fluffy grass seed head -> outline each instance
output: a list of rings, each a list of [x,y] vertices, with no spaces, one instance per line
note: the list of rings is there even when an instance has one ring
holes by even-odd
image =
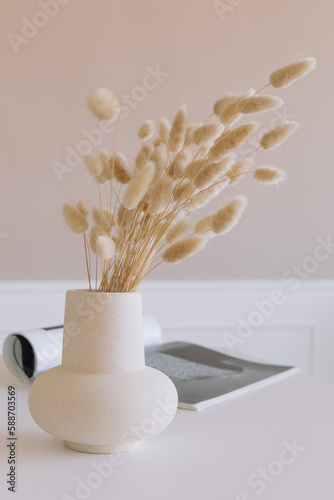
[[[114,170],[113,166],[114,166],[113,162],[114,160],[106,150],[104,150],[100,153],[99,157],[102,167],[102,171],[100,175],[98,180],[103,183],[108,181],[112,179],[114,174],[113,170]]]
[[[214,114],[218,117],[220,117],[220,115],[225,106],[230,102],[231,102],[228,95],[224,97],[219,99],[215,101],[213,108]]]
[[[150,236],[154,238],[160,238],[163,234],[164,232],[165,222],[166,224],[165,220],[162,220],[162,221],[153,225],[151,230],[149,232]]]
[[[176,115],[172,124],[169,136],[168,145],[168,149],[172,152],[179,152],[184,144],[185,139],[185,135],[187,127],[187,108],[185,104],[183,104],[178,111]]]
[[[235,123],[240,116],[241,115],[237,116],[240,110],[246,99],[249,99],[250,96],[255,93],[255,89],[251,89],[247,92],[242,94],[229,94],[222,98],[217,100],[214,105],[214,112],[218,117],[222,123],[226,125],[233,120]]]
[[[151,160],[155,163],[157,174],[161,174],[166,164],[168,157],[168,152],[167,147],[165,143],[161,143],[156,147],[155,148],[151,155]]]
[[[271,84],[274,88],[281,88],[289,86],[299,79],[305,76],[316,68],[316,59],[312,57],[308,57],[294,63],[285,66],[277,70],[271,74],[269,79]]]
[[[88,99],[88,105],[90,109],[99,120],[106,120],[110,121],[116,119],[120,111],[120,103],[118,99],[112,91],[108,89],[104,88],[100,88],[95,91]]]
[[[125,205],[121,204],[118,209],[117,214],[117,223],[119,227],[124,229],[131,226],[135,214],[135,210],[128,210],[123,206]]]
[[[193,235],[179,241],[173,244],[166,249],[161,256],[163,261],[171,264],[175,264],[197,253],[204,248],[207,241],[206,239],[202,237],[197,235]]]
[[[168,119],[164,118],[163,117],[160,121],[159,126],[159,135],[161,140],[164,144],[168,144],[171,127],[171,124]]]
[[[123,199],[123,204],[126,209],[131,210],[137,207],[140,202],[146,194],[150,186],[154,176],[155,172],[155,166],[152,161],[148,161],[142,169],[137,171],[132,179],[129,184],[124,194]]]
[[[116,247],[115,243],[112,238],[106,235],[100,235],[96,237],[95,250],[96,255],[102,259],[103,260],[109,260],[113,258],[116,252]]]
[[[208,155],[208,153],[212,145],[212,143],[211,141],[207,141],[205,145],[201,145],[203,146],[196,152],[197,159],[206,159],[206,158]]]
[[[166,207],[171,198],[172,194],[173,186],[173,182],[171,178],[166,176],[162,176],[157,179],[154,184],[151,190],[149,195],[148,210],[151,215],[156,215],[162,213]]]
[[[230,181],[229,186],[235,185],[241,181],[251,169],[254,163],[254,159],[252,158],[246,158],[242,160],[233,165],[231,169],[226,173],[226,176],[229,177]]]
[[[102,210],[98,207],[93,207],[92,213],[94,224],[101,227],[102,228],[104,232],[110,232],[112,227],[113,226],[115,221],[114,220],[113,213],[107,208],[103,208]]]
[[[101,175],[103,170],[103,166],[101,161],[100,158],[90,154],[87,154],[85,157],[86,165],[89,172],[95,178]]]
[[[285,103],[280,97],[268,95],[266,96],[255,95],[249,99],[249,98],[245,100],[242,106],[241,111],[242,114],[249,114],[262,112],[280,107]]]
[[[193,140],[197,146],[200,146],[206,141],[210,138],[211,139],[215,139],[220,132],[220,129],[219,124],[212,123],[210,124],[205,124],[200,126],[194,130],[193,135]]]
[[[217,162],[221,160],[226,154],[235,149],[239,146],[256,130],[257,126],[256,122],[251,122],[231,129],[224,132],[217,138],[214,144],[209,151],[209,157],[213,162]]]
[[[175,188],[173,192],[173,197],[176,202],[186,201],[185,200],[185,196],[187,192],[190,197],[190,194],[196,189],[193,184],[192,182],[185,182]]]
[[[185,204],[185,208],[191,212],[202,208],[206,205],[213,199],[220,194],[221,191],[226,188],[229,184],[229,179],[224,177],[223,179],[216,181],[213,185],[198,192],[198,190],[190,196],[188,201]]]
[[[138,135],[139,139],[142,140],[146,140],[152,137],[155,131],[155,125],[153,121],[152,120],[148,120],[142,124],[139,130]]]
[[[105,234],[102,229],[100,225],[93,225],[90,231],[89,238],[89,244],[91,249],[95,254],[96,252],[96,244],[98,236],[100,236]]]
[[[229,124],[233,119],[235,123],[242,117],[239,113],[245,98],[247,98],[243,96],[234,96],[236,97],[231,98],[229,104],[226,105],[222,110],[219,116],[221,122],[225,125]]]
[[[168,175],[174,179],[179,179],[184,173],[188,165],[192,158],[192,154],[188,149],[187,151],[186,149],[177,154],[177,155],[173,161],[172,161],[168,167],[166,172],[167,174]]]
[[[287,139],[291,137],[294,132],[299,128],[298,122],[292,121],[288,121],[278,126],[264,134],[261,139],[260,144],[263,149],[268,150],[278,147],[284,143]]]
[[[286,179],[287,176],[285,171],[281,169],[269,166],[262,166],[264,167],[259,167],[255,170],[253,175],[256,180],[264,184],[278,184]]]
[[[65,203],[63,206],[63,215],[65,220],[67,224],[73,232],[77,234],[84,233],[89,227],[86,216],[80,211],[78,207],[76,207],[70,203]]]
[[[169,244],[174,243],[178,241],[184,237],[189,230],[190,229],[190,225],[187,219],[183,219],[171,225],[168,229],[165,236],[166,242]]]
[[[236,226],[240,219],[248,203],[247,197],[243,196],[237,196],[231,201],[226,205],[215,213],[212,218],[211,225],[211,230],[216,234],[224,234],[228,232]]]
[[[185,139],[184,144],[186,145],[190,144],[193,140],[193,135],[196,129],[202,125],[200,124],[191,124],[187,126],[185,135]]]
[[[76,207],[79,211],[84,217],[87,217],[89,212],[89,205],[87,201],[88,200],[82,199],[77,203]]]
[[[115,179],[120,183],[125,184],[129,183],[132,177],[131,173],[129,169],[126,157],[122,154],[116,154],[112,159],[111,161],[113,166],[114,174]]]
[[[143,168],[144,165],[150,160],[154,150],[154,146],[148,142],[144,142],[136,157],[136,168],[139,169]]]
[[[197,159],[192,161],[191,161],[187,167],[186,168],[184,174],[187,178],[192,179],[195,177],[198,172],[208,164],[211,162],[208,160],[201,159]]]
[[[213,233],[212,232],[211,227],[213,215],[211,214],[199,220],[195,226],[194,231],[197,234],[201,235],[205,234],[205,236],[210,236],[215,234]]]
[[[210,186],[216,180],[222,176],[231,166],[233,162],[234,157],[231,155],[227,155],[219,162],[215,163],[209,162],[203,166],[196,177],[195,176],[194,182],[195,186],[199,189],[203,189]]]

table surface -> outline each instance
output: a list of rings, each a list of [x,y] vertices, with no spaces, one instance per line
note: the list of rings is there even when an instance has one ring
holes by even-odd
[[[201,412],[179,410],[170,427],[158,436],[149,439],[135,451],[120,455],[92,455],[78,453],[65,448],[62,442],[39,429],[30,416],[27,401],[29,387],[18,382],[8,371],[0,356],[0,426],[1,432],[0,499],[40,500],[107,499],[128,500],[136,498],[151,500],[189,499],[198,500],[251,500],[261,497],[267,500],[314,500],[318,498],[334,498],[333,468],[334,462],[334,386],[299,375],[292,375],[286,379]],[[9,469],[7,462],[7,385],[15,386],[17,393],[17,493],[7,492],[6,475]]]

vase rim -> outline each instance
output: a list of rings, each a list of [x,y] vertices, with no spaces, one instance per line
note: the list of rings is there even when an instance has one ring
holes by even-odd
[[[70,289],[66,291],[69,292],[79,292],[96,293],[110,295],[126,295],[130,294],[135,295],[141,295],[141,292],[102,292],[97,290],[81,289]]]

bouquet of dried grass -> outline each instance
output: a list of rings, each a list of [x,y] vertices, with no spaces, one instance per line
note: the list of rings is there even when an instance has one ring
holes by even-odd
[[[258,181],[265,184],[278,184],[287,177],[283,170],[269,166],[261,166],[254,169],[252,154],[259,149],[267,150],[280,146],[299,128],[296,122],[286,122],[265,133],[254,150],[243,157],[237,156],[237,151],[257,130],[257,122],[249,122],[235,126],[236,122],[246,115],[272,110],[283,105],[283,100],[275,96],[258,94],[266,87],[282,88],[288,86],[314,69],[317,63],[314,58],[306,58],[275,71],[269,78],[270,82],[257,91],[252,90],[243,94],[229,94],[215,102],[212,114],[201,124],[195,126],[189,123],[187,107],[182,104],[171,124],[166,118],[162,118],[157,128],[153,121],[148,120],[140,128],[138,134],[142,144],[131,169],[124,154],[111,154],[104,150],[97,156],[87,155],[86,162],[88,170],[98,184],[99,196],[99,205],[90,211],[86,200],[79,201],[76,205],[67,203],[63,206],[63,216],[73,232],[83,234],[89,285],[92,291],[92,252],[96,257],[96,271],[95,290],[103,292],[134,292],[143,279],[163,262],[175,264],[199,252],[213,236],[226,234],[238,223],[247,205],[247,197],[236,196],[216,212],[200,219],[193,228],[191,217],[225,189],[239,182],[249,173]],[[119,102],[114,93],[106,89],[99,89],[88,100],[89,107],[99,120],[116,120],[120,109]],[[101,281],[97,283],[97,262],[101,262]],[[88,219],[90,214],[92,218],[91,225]]]

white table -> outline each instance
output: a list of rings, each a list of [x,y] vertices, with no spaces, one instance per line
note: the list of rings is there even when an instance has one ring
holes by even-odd
[[[151,500],[189,499],[200,500],[250,500],[261,498],[268,500],[309,500],[334,498],[333,468],[334,464],[334,386],[295,374],[282,381],[199,413],[179,410],[174,421],[165,432],[148,440],[134,452],[121,455],[93,455],[77,453],[64,447],[62,442],[40,430],[30,416],[27,401],[29,387],[19,383],[7,370],[0,357],[0,424],[1,434],[0,499],[33,500],[113,499],[120,500],[140,499]],[[17,491],[16,495],[6,490],[7,456],[7,385],[14,385],[17,390],[18,417],[17,466]],[[106,461],[110,470],[110,459],[115,462],[110,477],[103,478],[97,470]],[[90,489],[76,491],[79,479],[91,485]],[[261,467],[267,471],[265,478],[261,479],[258,474]],[[285,451],[295,444],[301,450]]]

